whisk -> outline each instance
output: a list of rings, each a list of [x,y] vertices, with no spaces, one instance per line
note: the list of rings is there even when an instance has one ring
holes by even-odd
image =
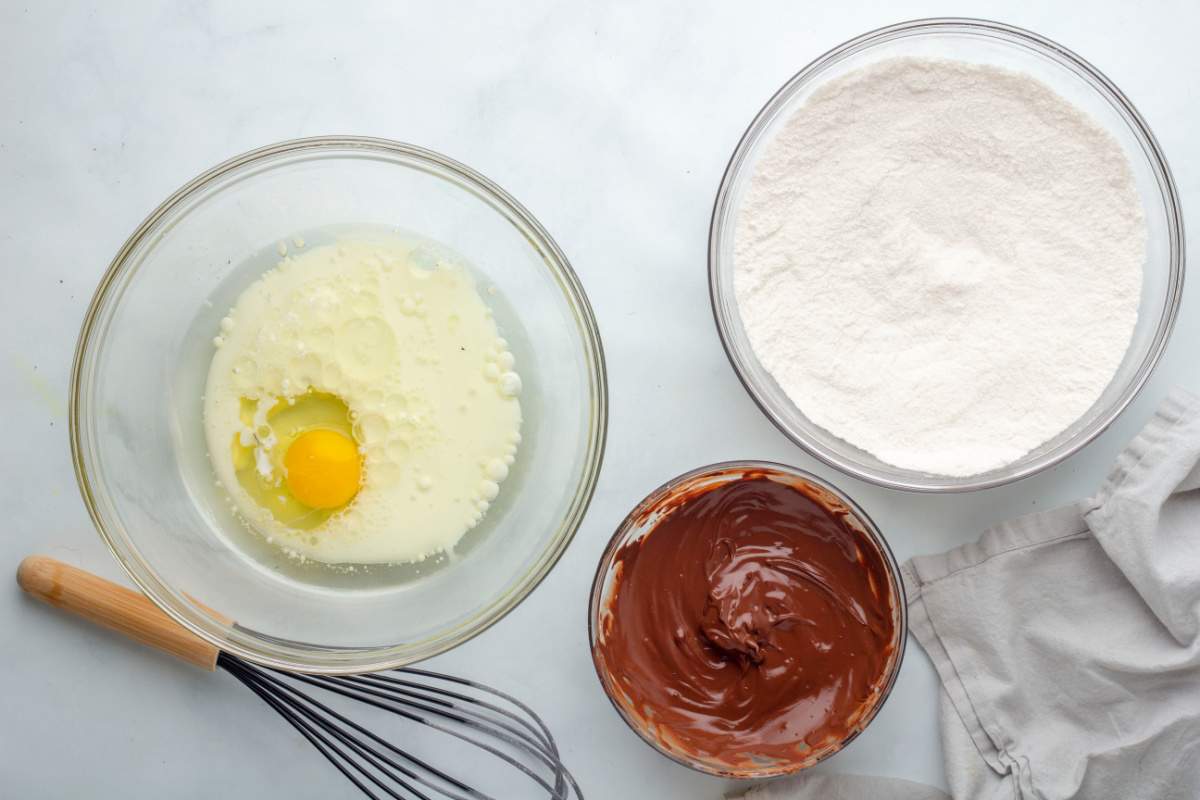
[[[529,707],[512,696],[470,680],[421,669],[403,668],[383,673],[343,676],[297,674],[260,667],[221,651],[174,622],[141,594],[49,557],[31,555],[18,568],[18,583],[32,596],[209,670],[223,669],[247,687],[290,724],[368,798],[494,800],[494,796],[472,786],[418,754],[418,744],[430,742],[408,730],[402,748],[333,707],[343,697],[384,712],[447,739],[437,744],[444,751],[448,743],[465,755],[483,752],[504,766],[510,786],[521,783],[520,796],[562,800],[583,799],[579,786],[561,761],[558,748],[547,726]],[[307,688],[311,687],[324,693],[319,701]],[[476,779],[482,771],[468,761]]]

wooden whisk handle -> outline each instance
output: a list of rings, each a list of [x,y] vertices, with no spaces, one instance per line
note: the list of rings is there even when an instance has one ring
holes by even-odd
[[[25,592],[47,603],[210,671],[215,670],[219,650],[183,627],[170,618],[142,594],[47,556],[29,556],[22,561],[17,572],[18,583]]]

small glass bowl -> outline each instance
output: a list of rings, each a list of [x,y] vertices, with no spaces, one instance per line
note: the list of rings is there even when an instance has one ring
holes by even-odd
[[[1183,220],[1178,195],[1164,155],[1146,123],[1122,92],[1095,67],[1059,44],[1031,32],[991,21],[947,18],[910,21],[869,32],[831,50],[798,72],[767,102],[742,137],[728,165],[715,200],[710,229],[708,264],[711,301],[720,339],[739,378],[760,409],[786,436],[817,458],[847,474],[882,486],[913,491],[940,492],[979,490],[1019,480],[1061,462],[1091,441],[1110,425],[1144,385],[1166,345],[1179,308],[1184,280]],[[968,477],[941,476],[894,467],[812,423],[757,360],[746,335],[735,298],[733,244],[738,207],[753,173],[758,154],[792,112],[829,81],[879,60],[902,56],[950,58],[998,66],[1030,74],[1085,111],[1113,135],[1129,158],[1147,224],[1147,252],[1138,322],[1126,355],[1108,386],[1088,412],[1062,433],[1005,467]]]
[[[901,669],[907,640],[908,624],[906,598],[899,566],[886,540],[866,512],[836,487],[805,471],[778,463],[746,460],[725,462],[701,467],[676,477],[654,490],[631,511],[614,533],[600,559],[591,590],[589,606],[589,638],[594,668],[606,694],[625,723],[644,741],[660,753],[685,766],[712,775],[741,779],[760,779],[793,773],[812,766],[841,750],[867,727],[887,700]],[[619,570],[614,569],[616,556],[626,545],[652,533],[659,521],[674,508],[673,498],[743,479],[747,474],[760,475],[789,486],[802,485],[848,511],[847,519],[874,546],[886,565],[894,614],[893,650],[885,678],[872,707],[866,710],[848,735],[841,741],[792,762],[763,757],[753,767],[735,768],[726,763],[688,752],[653,731],[635,710],[616,682],[612,680],[599,647],[604,627],[602,623],[618,586]]]
[[[470,168],[428,150],[382,139],[326,136],[271,145],[231,159],[190,182],[160,205],[125,243],[100,283],[81,330],[71,386],[71,437],[74,462],[83,498],[101,536],[136,583],[167,614],[220,649],[271,667],[308,672],[351,673],[395,667],[435,655],[476,635],[508,613],[547,575],[572,539],[592,496],[600,468],[607,424],[607,385],[599,332],[585,293],[563,253],[532,215],[502,189]],[[290,559],[243,526],[216,485],[203,437],[202,397],[217,324],[243,289],[309,231],[384,226],[442,244],[467,260],[515,357],[522,380],[523,439],[510,475],[484,521],[465,536],[453,555],[411,565],[355,567],[353,572]]]

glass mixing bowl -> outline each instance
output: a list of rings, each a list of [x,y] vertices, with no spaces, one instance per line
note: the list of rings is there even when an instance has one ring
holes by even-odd
[[[743,385],[765,414],[789,438],[822,461],[850,475],[891,488],[934,492],[975,490],[1012,482],[1050,467],[1079,450],[1108,427],[1144,385],[1167,343],[1180,303],[1184,277],[1184,244],[1182,214],[1176,189],[1165,158],[1147,125],[1121,91],[1093,66],[1064,47],[1034,33],[993,22],[969,19],[932,19],[901,23],[862,35],[826,53],[796,74],[768,101],[742,137],[728,165],[715,200],[709,236],[709,284],[715,320],[725,350]],[[1143,206],[1148,236],[1138,323],[1123,361],[1102,395],[1082,418],[1052,439],[1003,468],[963,478],[935,475],[894,467],[810,422],[757,360],[743,328],[734,292],[733,240],[738,209],[761,150],[792,112],[828,81],[882,59],[905,56],[950,58],[1002,67],[1030,74],[1088,113],[1117,140],[1128,157]]]
[[[283,142],[236,157],[198,177],[161,204],[124,244],[100,284],[82,327],[72,379],[71,426],[73,457],[83,498],[99,531],[134,582],[171,617],[221,649],[274,668],[346,674],[388,668],[430,657],[475,636],[515,607],[544,578],[568,545],[590,502],[601,464],[607,421],[606,377],[599,333],[584,291],[562,252],[532,215],[498,186],[461,164],[421,148],[379,139],[332,137]],[[522,378],[523,440],[511,473],[483,523],[467,534],[453,555],[408,566],[356,568],[354,573],[290,559],[242,526],[217,486],[204,443],[201,401],[217,325],[242,290],[278,258],[274,248],[333,226],[386,226],[431,239],[467,259],[510,345]]]
[[[885,538],[865,511],[836,487],[807,472],[782,464],[758,461],[733,461],[706,466],[685,473],[654,490],[624,518],[602,555],[592,585],[589,608],[589,638],[595,670],[608,697],[626,724],[654,749],[678,763],[708,774],[745,779],[758,779],[793,773],[809,767],[842,750],[871,723],[888,698],[902,666],[908,630],[907,604],[900,569]],[[845,509],[847,521],[872,544],[887,568],[894,622],[891,660],[872,704],[864,710],[844,739],[825,747],[799,755],[793,760],[752,756],[754,767],[734,768],[724,762],[687,751],[676,743],[667,731],[655,731],[653,723],[633,708],[632,702],[609,673],[600,644],[606,628],[603,622],[619,584],[618,554],[628,544],[652,533],[658,522],[675,508],[678,498],[701,492],[744,478],[748,474],[759,475],[788,486],[802,486],[825,502],[827,507]]]

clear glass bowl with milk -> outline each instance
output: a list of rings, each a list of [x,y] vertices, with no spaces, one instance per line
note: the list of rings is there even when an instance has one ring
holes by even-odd
[[[332,673],[377,670],[421,660],[467,640],[509,612],[543,579],[567,547],[591,499],[602,457],[607,418],[606,376],[598,330],[584,291],[562,252],[535,219],[501,188],[459,163],[420,148],[380,139],[329,137],[273,144],[223,163],[181,188],[149,216],[118,253],[98,288],[81,333],[72,386],[72,447],[81,490],[95,524],[115,555],[143,591],[176,620],[222,649],[279,668]],[[205,379],[222,319],[242,291],[278,260],[280,243],[303,241],[310,247],[361,225],[445,247],[476,279],[521,371],[522,441],[502,490],[481,522],[450,552],[413,563],[340,567],[289,558],[239,520],[216,480],[206,449],[202,414]]]

